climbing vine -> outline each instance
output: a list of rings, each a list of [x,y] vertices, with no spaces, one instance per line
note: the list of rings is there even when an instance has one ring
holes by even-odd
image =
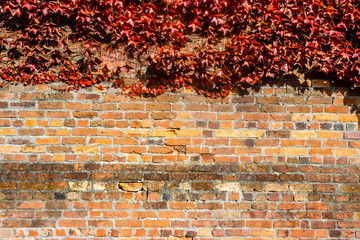
[[[340,80],[356,85],[360,83],[360,52],[359,47],[360,29],[360,3],[355,0],[256,0],[59,0],[5,0],[0,2],[0,78],[5,81],[22,83],[26,85],[59,82],[66,84],[68,90],[76,90],[81,88],[108,82],[133,94],[139,95],[144,94],[158,95],[169,89],[174,90],[184,86],[192,88],[200,93],[213,97],[227,96],[233,88],[257,83],[267,78],[275,78],[292,71],[314,71],[335,75]],[[120,54],[124,59],[115,65],[104,57],[103,52]],[[126,80],[127,76],[137,72],[136,81],[129,84]],[[138,71],[138,67],[147,69]]]

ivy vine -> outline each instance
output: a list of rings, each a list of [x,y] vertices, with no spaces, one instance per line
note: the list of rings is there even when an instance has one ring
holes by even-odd
[[[174,90],[184,86],[192,88],[198,92],[213,97],[227,96],[235,87],[257,83],[268,77],[275,78],[292,71],[314,71],[336,75],[337,79],[356,85],[360,83],[360,52],[359,48],[360,36],[360,2],[355,0],[246,0],[242,1],[232,0],[3,0],[0,4],[0,80],[21,83],[27,85],[61,82],[67,85],[67,90],[75,90],[108,81],[132,94],[138,95],[145,94],[158,95],[169,89]],[[99,51],[116,51],[127,59],[117,66],[109,66]],[[147,66],[147,70],[135,83],[127,84],[125,80],[128,72],[134,72],[139,64]]]

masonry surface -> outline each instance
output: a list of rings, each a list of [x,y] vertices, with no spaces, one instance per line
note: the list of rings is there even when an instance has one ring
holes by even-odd
[[[125,97],[113,89],[99,92],[93,89],[67,93],[61,93],[47,86],[4,86],[0,92],[0,191],[0,238],[11,239],[360,239],[360,215],[359,152],[360,140],[358,107],[360,91],[331,86],[327,80],[289,80],[283,82],[245,89],[224,99],[211,99],[188,92],[170,93],[153,98]]]

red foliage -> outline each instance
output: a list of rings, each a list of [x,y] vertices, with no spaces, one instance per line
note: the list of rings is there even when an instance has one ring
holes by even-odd
[[[0,76],[3,80],[31,84],[63,82],[69,85],[69,90],[90,86],[103,81],[113,81],[115,86],[125,87],[121,77],[123,73],[133,67],[126,64],[110,70],[96,54],[104,44],[111,48],[123,47],[123,54],[140,62],[146,59],[149,67],[147,82],[133,85],[130,94],[160,94],[169,89],[176,89],[183,86],[192,87],[200,93],[214,97],[225,96],[234,88],[245,84],[254,84],[267,77],[276,77],[287,72],[297,70],[308,70],[336,74],[338,79],[356,84],[360,83],[360,53],[359,46],[360,30],[360,2],[353,0],[342,1],[338,0],[246,0],[242,1],[232,0],[57,0],[5,0],[0,3],[0,31],[8,34],[0,36],[0,50],[6,53],[0,63]],[[188,46],[192,43],[188,40],[193,34],[206,40],[203,44],[189,51]],[[75,54],[71,47],[74,43],[82,48],[81,56]]]

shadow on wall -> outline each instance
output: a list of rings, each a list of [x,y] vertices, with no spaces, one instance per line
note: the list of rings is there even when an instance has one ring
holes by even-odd
[[[239,90],[239,96],[251,95],[251,91],[260,92],[263,86],[276,87],[286,87],[287,91],[292,90],[287,94],[298,95],[304,94],[308,91],[311,91],[311,96],[332,97],[336,92],[338,96],[343,96],[343,99],[332,100],[331,104],[349,106],[351,113],[356,115],[357,123],[360,123],[360,87],[350,86],[353,84],[341,81],[334,75],[323,76],[324,74],[316,72],[308,72],[310,73],[298,74],[287,74],[278,79],[264,79],[263,82],[255,85],[247,85],[240,89]],[[343,112],[338,112],[334,110],[334,113],[345,113]]]

